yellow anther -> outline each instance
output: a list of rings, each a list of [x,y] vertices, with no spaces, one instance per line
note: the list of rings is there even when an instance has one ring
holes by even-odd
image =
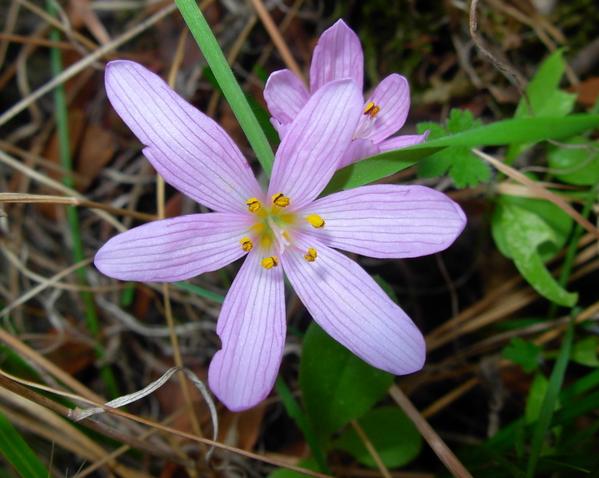
[[[286,207],[290,204],[290,200],[289,197],[285,196],[283,193],[279,192],[279,193],[272,195],[272,201],[274,205],[281,207]]]
[[[275,256],[271,256],[262,259],[261,264],[265,269],[270,269],[277,266],[279,262],[277,257]]]
[[[248,206],[249,211],[253,213],[261,209],[262,205],[260,201],[257,198],[253,197],[246,201],[246,205]]]
[[[321,228],[325,226],[325,222],[323,218],[317,214],[311,214],[305,217],[306,221],[310,224],[315,228]]]
[[[246,252],[250,252],[253,248],[253,243],[250,238],[246,237],[243,237],[240,241],[241,246],[243,251]]]
[[[376,116],[380,111],[380,107],[375,104],[374,102],[370,101],[365,105],[364,112],[365,115],[369,115],[371,118],[375,118]]]
[[[308,248],[307,252],[304,256],[304,259],[309,262],[313,262],[316,260],[317,256],[317,250],[311,247],[309,248]]]

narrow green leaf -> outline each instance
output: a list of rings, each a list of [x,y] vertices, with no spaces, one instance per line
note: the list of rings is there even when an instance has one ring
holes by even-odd
[[[392,375],[374,368],[364,362],[326,334],[320,327],[312,322],[305,336],[300,368],[299,381],[307,414],[313,426],[323,443],[327,441],[331,434],[353,419],[359,418],[384,396],[393,380]]]
[[[358,422],[376,450],[384,464],[389,468],[394,468],[402,466],[410,462],[418,456],[422,447],[422,437],[408,417],[398,407],[382,407],[368,411]],[[372,468],[377,466],[370,454],[353,428],[348,427],[344,433],[333,443],[333,447],[348,452],[361,463]]]
[[[0,412],[0,453],[15,469],[22,478],[47,478],[49,474],[44,465],[4,414]]]
[[[279,468],[268,475],[268,478],[306,478],[305,474],[300,473],[287,469]],[[313,471],[318,471],[318,467],[314,459],[310,458],[302,460],[297,465]]]
[[[190,283],[181,281],[174,283],[175,287],[188,292],[192,293],[196,295],[213,301],[220,304],[224,303],[224,296],[220,294],[211,291]]]
[[[213,73],[223,93],[235,115],[260,163],[268,176],[271,172],[274,155],[266,137],[229,65],[216,39],[195,0],[175,0],[177,6]]]
[[[528,425],[538,420],[544,400],[549,384],[549,382],[545,376],[541,373],[536,373],[530,386],[530,387],[526,403],[525,414],[525,420]]]
[[[535,471],[554,412],[562,385],[569,360],[571,351],[574,332],[572,322],[570,322],[567,329],[558,358],[555,363],[549,381],[549,385],[543,401],[539,417],[534,428],[531,444],[531,449],[527,469],[527,478],[533,478],[535,475]]]
[[[60,164],[65,171],[72,172],[73,168],[71,153],[68,113],[64,84],[61,84],[54,89],[54,100]],[[75,206],[67,206],[66,210],[69,227],[70,241],[72,245],[72,255],[75,262],[82,262],[85,258],[83,243],[80,232],[79,212]],[[100,323],[93,295],[90,291],[82,291],[80,294],[84,307],[86,326],[94,339],[98,340],[100,335]],[[119,395],[117,382],[111,367],[103,364],[100,368],[100,374],[110,397],[115,397]],[[63,70],[61,49],[53,47],[50,52],[50,59],[52,74],[57,77]],[[88,285],[86,273],[84,268],[79,268],[74,271],[81,285]],[[72,174],[68,174],[63,177],[63,183],[70,188],[74,188],[74,180]],[[47,10],[53,17],[58,15],[55,5],[52,1],[47,0]],[[95,353],[98,358],[103,358],[105,352],[99,341],[95,346]],[[60,41],[61,37],[58,29],[53,28],[50,32],[50,38],[54,41]]]
[[[326,191],[330,192],[352,188],[367,184],[398,172],[415,164],[418,160],[431,155],[446,147],[459,146],[469,147],[488,146],[496,146],[550,140],[558,140],[565,139],[585,131],[599,126],[599,115],[580,114],[564,117],[511,119],[497,122],[452,135],[428,141],[422,144],[383,153],[361,161],[340,170],[334,176]]]

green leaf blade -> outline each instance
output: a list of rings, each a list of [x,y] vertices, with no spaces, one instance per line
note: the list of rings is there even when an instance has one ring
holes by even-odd
[[[176,0],[176,4],[179,10],[213,73],[216,80],[235,115],[260,163],[268,175],[270,175],[274,158],[272,150],[264,132],[261,128],[255,115],[232,71],[216,39],[196,2],[192,0]]]
[[[299,381],[303,396],[306,412],[321,440],[326,443],[331,434],[353,419],[357,419],[365,413],[386,394],[393,380],[393,376],[368,365],[326,334],[320,327],[312,323],[305,336],[300,371]]]
[[[0,413],[0,453],[15,469],[22,478],[46,478],[49,474],[44,465],[4,414]]]

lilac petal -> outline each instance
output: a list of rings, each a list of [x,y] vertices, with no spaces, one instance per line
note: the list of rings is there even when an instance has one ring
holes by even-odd
[[[94,260],[96,267],[103,273],[116,279],[149,282],[170,282],[184,280],[206,272],[220,269],[245,254],[239,242],[246,235],[252,219],[244,215],[227,213],[204,213],[184,216],[156,221],[135,228],[111,238],[97,253]]]
[[[404,124],[406,120],[410,106],[409,85],[407,81],[403,76],[396,74],[391,74],[381,81],[369,98],[366,103],[372,102],[381,109],[374,119],[374,123],[371,129],[364,136],[360,135],[360,137],[366,137],[372,140],[375,144],[381,142],[399,130]],[[373,121],[366,115],[364,115],[362,122]],[[358,129],[363,129],[361,124]]]
[[[419,135],[403,135],[390,138],[378,144],[380,152],[385,152],[389,151],[403,148],[423,143],[425,142],[429,134],[429,130],[424,133]]]
[[[164,178],[166,182],[195,200],[217,211],[230,212],[246,211],[245,200],[260,195],[260,189],[249,165],[231,139],[220,126],[188,103],[170,88],[161,78],[135,62],[119,60],[108,63],[106,69],[105,80],[107,94],[115,110],[145,146],[144,153],[154,167]]]
[[[441,251],[450,246],[462,231],[466,223],[466,218],[459,205],[441,192],[422,186],[370,185],[333,194],[316,201],[305,209],[302,214],[319,214],[325,221],[326,226],[321,229],[310,229],[310,235],[315,235],[329,246],[371,257],[382,258],[405,258],[423,256]]]
[[[322,33],[314,50],[310,70],[310,85],[312,94],[330,81],[350,78],[354,80],[359,90],[362,91],[363,85],[363,67],[364,61],[363,52],[359,38],[343,20],[338,20],[334,25]]]
[[[349,147],[344,154],[338,166],[338,170],[360,160],[376,155],[379,151],[378,145],[376,145],[369,139],[356,139],[351,142]]]
[[[216,353],[209,367],[209,381],[210,387],[217,397],[232,411],[240,411],[252,407],[264,399],[270,392],[274,384],[282,358],[286,331],[283,272],[281,266],[266,270],[259,264],[263,256],[254,250],[246,259],[226,296],[217,324],[217,332],[222,342],[222,349]]]
[[[322,191],[334,173],[343,154],[347,149],[360,116],[362,107],[361,94],[352,80],[343,80],[329,83],[312,96],[288,129],[277,151],[268,196],[281,192],[288,196],[294,209],[310,202]]]
[[[268,79],[264,91],[264,97],[271,115],[280,123],[284,125],[292,122],[309,99],[309,94],[305,86],[297,76],[289,70],[285,69],[273,72]]]
[[[314,247],[318,254],[315,262],[309,262],[304,259],[302,253],[288,253],[283,256],[282,262],[289,281],[315,321],[331,336],[369,364],[394,374],[406,374],[414,372],[422,368],[425,358],[425,343],[421,333],[401,308],[397,306],[359,265],[344,255],[314,240],[306,242],[300,239],[299,243],[304,247]]]

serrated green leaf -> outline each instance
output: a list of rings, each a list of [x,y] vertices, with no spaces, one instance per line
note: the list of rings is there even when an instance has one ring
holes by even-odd
[[[376,450],[386,467],[395,468],[407,464],[419,455],[422,445],[422,437],[413,424],[398,407],[381,407],[367,412],[358,422]],[[377,466],[370,454],[353,428],[348,427],[338,439],[333,444],[334,448],[346,451],[361,463],[372,468]]]
[[[450,112],[446,125],[446,129],[450,134],[454,134],[469,130],[482,125],[479,119],[475,119],[471,111],[467,110],[462,110],[454,108]]]
[[[46,468],[21,435],[14,427],[3,413],[0,412],[0,453],[15,469],[22,478],[46,478],[49,474]]]
[[[574,344],[572,352],[572,360],[580,364],[592,367],[598,367],[599,365],[598,353],[599,345],[599,338],[596,336],[590,336],[579,341]]]
[[[326,334],[318,325],[312,322],[305,336],[300,368],[299,382],[303,397],[306,412],[321,440],[326,444],[331,434],[352,420],[360,417],[385,395],[393,380],[392,375],[374,368],[364,362]]]
[[[526,424],[530,424],[538,420],[542,405],[545,397],[549,383],[546,377],[541,373],[536,373],[530,386],[530,387],[526,403],[525,414],[524,416]]]
[[[407,148],[386,152],[358,162],[339,170],[335,175],[326,190],[327,194],[335,191],[354,188],[378,180],[412,166],[418,161],[445,148],[452,146],[463,146],[471,148],[481,146],[495,146],[549,140],[558,140],[565,139],[593,128],[599,125],[599,115],[580,114],[559,118],[528,118],[504,120],[453,135],[443,137]]]
[[[542,355],[540,347],[533,343],[518,337],[512,339],[508,345],[503,349],[502,354],[504,358],[513,362],[521,366],[525,372],[529,373],[537,369],[541,363]]]
[[[549,165],[554,175],[560,180],[569,184],[580,185],[596,185],[599,181],[599,143],[586,141],[583,137],[572,138],[568,143],[573,147],[561,147],[553,149],[549,154]]]
[[[539,247],[546,242],[557,242],[557,236],[551,227],[537,215],[521,207],[510,204],[500,204],[496,209],[492,223],[493,234],[502,253],[513,260],[518,270],[537,292],[548,299],[560,305],[571,307],[577,302],[577,294],[568,292],[559,285],[549,272],[545,266],[539,252]]]
[[[463,188],[470,186],[475,186],[490,179],[491,175],[490,167],[483,161],[472,153],[469,147],[461,146],[457,146],[444,149],[418,162],[418,173],[420,177],[427,178],[436,177],[448,173],[456,187]],[[420,134],[427,130],[431,132],[428,138],[435,139],[462,132],[480,126],[481,122],[475,119],[470,111],[466,110],[452,109],[446,122],[446,127],[429,123],[420,123],[417,127]]]

